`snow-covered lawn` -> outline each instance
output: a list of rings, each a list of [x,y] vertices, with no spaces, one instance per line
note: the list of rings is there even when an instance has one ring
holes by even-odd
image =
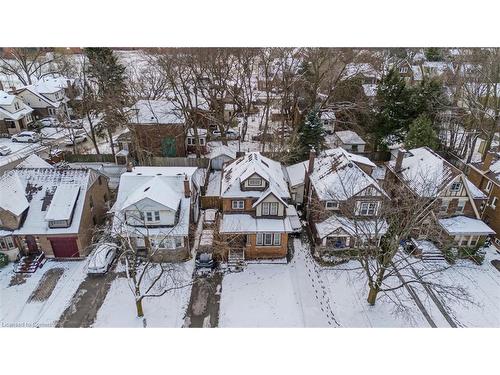
[[[85,261],[53,261],[49,260],[44,266],[33,274],[27,275],[24,283],[17,285],[9,286],[11,279],[15,274],[11,263],[0,270],[0,317],[1,325],[5,327],[12,326],[30,327],[47,326],[54,326],[70,302],[72,297],[80,284],[86,276]],[[58,269],[64,270],[54,289],[48,298],[43,301],[34,301],[28,302],[32,294],[36,289],[43,277],[49,270]]]
[[[143,327],[143,320],[137,317],[134,296],[125,277],[119,277],[114,280],[103,304],[98,312],[93,327]],[[183,288],[171,291],[160,297],[150,298],[143,299],[143,306],[147,327],[174,327],[178,328],[182,327],[186,313],[192,287],[188,286]],[[179,284],[187,284],[190,282],[194,265],[194,259],[187,262],[176,264]],[[158,283],[162,285],[171,285],[169,279]]]
[[[34,153],[45,148],[45,146],[41,145],[39,142],[35,143],[20,143],[12,142],[10,138],[0,138],[0,145],[5,145],[11,149],[11,153],[5,156],[0,156],[0,166],[3,166],[20,159],[22,159]]]

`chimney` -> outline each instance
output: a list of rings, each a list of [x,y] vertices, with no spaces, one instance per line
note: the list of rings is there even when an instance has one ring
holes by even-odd
[[[484,171],[488,171],[490,167],[495,156],[495,153],[491,151],[488,151],[485,156],[485,158],[482,165],[482,170]]]
[[[186,174],[184,176],[184,194],[185,198],[189,198],[191,195],[190,187],[190,183]]]
[[[127,164],[127,166],[126,171],[128,172],[132,172],[133,170],[133,164],[130,160]]]
[[[307,173],[310,174],[312,173],[314,169],[314,165],[316,154],[314,147],[310,149],[309,158],[308,169]]]
[[[399,148],[398,151],[396,158],[395,167],[395,172],[398,173],[400,172],[402,168],[402,164],[406,150],[401,148]]]

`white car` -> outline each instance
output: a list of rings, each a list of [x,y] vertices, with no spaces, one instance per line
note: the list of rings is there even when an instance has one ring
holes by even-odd
[[[239,135],[238,132],[232,129],[229,129],[225,131],[225,134],[226,138],[230,139],[234,139],[238,138]],[[220,130],[214,130],[213,132],[212,130],[212,135],[215,137],[221,137],[221,133]]]
[[[38,133],[30,131],[25,131],[14,135],[11,137],[11,141],[14,142],[23,142],[34,143],[40,141],[40,136]]]
[[[0,145],[0,154],[1,156],[5,156],[11,153],[12,151],[9,146],[4,145]]]
[[[78,134],[71,138],[64,144],[67,146],[72,146],[87,141],[87,137],[85,135],[81,134]]]
[[[51,117],[45,117],[47,118],[40,119],[39,122],[40,123],[42,127],[57,127],[59,123],[55,118]]]
[[[108,271],[112,264],[116,256],[117,245],[113,243],[103,243],[97,246],[97,247],[89,256],[88,268],[87,273],[96,275],[97,274],[104,274]]]

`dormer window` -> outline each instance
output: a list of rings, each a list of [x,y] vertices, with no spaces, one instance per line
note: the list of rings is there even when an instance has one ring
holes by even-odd
[[[158,223],[160,220],[160,212],[158,211],[146,211],[145,213],[145,219],[146,223]],[[142,215],[143,216],[144,218],[144,215]]]
[[[258,177],[253,177],[248,179],[248,186],[255,186],[260,187],[262,184],[262,179]]]
[[[339,208],[339,204],[338,201],[326,201],[325,209],[326,208],[328,210],[335,210]]]

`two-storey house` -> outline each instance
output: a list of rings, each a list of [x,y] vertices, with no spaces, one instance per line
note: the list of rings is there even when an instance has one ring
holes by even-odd
[[[13,257],[20,253],[24,255],[31,255],[43,253],[48,257],[64,258],[81,257],[88,253],[95,227],[103,222],[107,211],[106,204],[110,196],[106,177],[92,170],[86,169],[26,168],[19,168],[3,175],[0,179],[0,246]]]
[[[280,163],[263,156],[258,152],[251,152],[224,166],[221,179],[220,195],[222,211],[219,228],[219,232],[227,239],[229,253],[227,254],[230,258],[232,254],[242,254],[245,259],[257,259],[282,258],[287,255],[288,247],[288,235],[296,229],[291,217],[297,218],[295,208],[289,204],[290,196],[284,172]]]
[[[0,90],[0,135],[11,135],[28,129],[28,125],[31,124],[33,120],[31,115],[33,111],[33,109],[26,105],[21,99],[16,96]]]
[[[350,153],[340,147],[334,149],[326,150],[317,157],[311,153],[305,180],[306,190],[306,215],[317,244],[321,250],[337,250],[355,248],[362,245],[367,241],[378,244],[382,235],[387,232],[387,224],[381,212],[382,201],[388,197],[384,190],[371,175],[376,167],[368,158]]]
[[[485,194],[479,189],[458,169],[432,150],[426,147],[422,147],[406,151],[400,149],[395,159],[387,163],[388,181],[405,185],[409,193],[422,201],[422,212],[418,225],[413,231],[413,236],[418,239],[428,239],[441,243],[449,243],[459,247],[474,247],[488,236],[495,233],[490,227],[481,220],[480,209],[478,205],[486,199]]]
[[[69,115],[67,104],[69,100],[66,95],[66,84],[59,79],[52,78],[40,81],[34,84],[23,87],[15,91],[15,93],[25,104],[33,109],[33,116],[37,119],[49,116],[67,118]]]
[[[133,167],[129,165],[127,171],[121,177],[116,202],[111,211],[114,213],[113,224],[113,232],[120,238],[129,240],[135,249],[148,255],[155,261],[181,261],[190,257],[190,243],[191,225],[198,220],[199,210],[199,192],[200,184],[203,179],[203,171],[195,167]]]

